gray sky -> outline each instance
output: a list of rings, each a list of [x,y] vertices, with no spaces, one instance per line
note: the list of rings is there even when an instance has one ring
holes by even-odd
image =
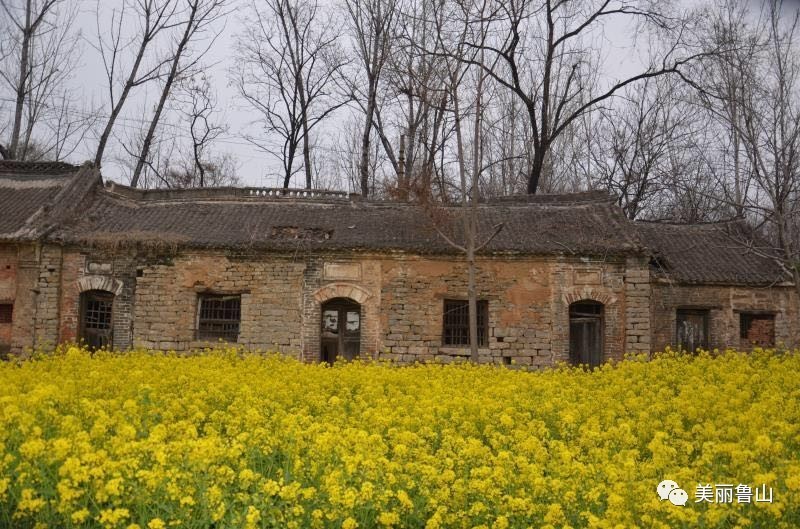
[[[241,31],[242,20],[250,0],[232,0],[233,9],[218,39],[204,60],[210,66],[205,70],[217,93],[222,120],[229,124],[230,130],[216,141],[217,149],[229,152],[238,160],[240,180],[245,185],[274,187],[280,185],[280,177],[275,175],[277,164],[266,154],[249,144],[242,136],[247,133],[257,134],[259,129],[251,124],[253,114],[238,97],[235,89],[230,85],[228,71],[233,62],[235,36]],[[116,6],[121,5],[122,0],[80,0],[78,23],[86,41],[82,43],[82,53],[74,80],[88,107],[103,108],[103,113],[108,114],[105,80],[99,53],[91,45],[96,38],[96,14],[98,6],[106,13]],[[605,44],[606,58],[603,70],[608,77],[624,77],[641,68],[642,39],[636,40],[632,27],[616,19],[605,27]],[[118,140],[144,126],[148,122],[159,87],[153,83],[144,90],[139,90],[126,106],[116,131]],[[119,143],[113,142],[104,162],[104,174],[106,178],[125,183],[127,182],[119,164],[115,162],[113,155],[121,150]],[[342,110],[331,118],[322,132],[323,136],[330,136],[339,131],[352,111]],[[92,138],[84,148],[72,156],[73,162],[92,158],[91,150],[97,143]],[[321,0],[322,5],[333,6],[333,0]],[[300,187],[302,174],[292,184]],[[328,143],[322,137],[323,146]],[[685,0],[693,3],[700,0]]]

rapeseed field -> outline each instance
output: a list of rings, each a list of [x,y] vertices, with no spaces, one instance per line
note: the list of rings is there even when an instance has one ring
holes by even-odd
[[[800,355],[765,352],[691,356],[666,354],[647,361],[635,358],[590,372],[565,367],[535,374],[501,367],[458,365],[421,365],[402,367],[357,362],[332,366],[303,364],[278,355],[251,355],[223,347],[189,356],[144,352],[93,354],[73,346],[35,360],[0,363],[0,527],[9,528],[375,528],[725,528],[800,528]],[[661,499],[655,489],[665,479],[673,480],[689,494],[685,506]],[[726,486],[770,489],[771,502],[764,496],[716,496]],[[716,491],[710,497],[699,488],[708,485]]]

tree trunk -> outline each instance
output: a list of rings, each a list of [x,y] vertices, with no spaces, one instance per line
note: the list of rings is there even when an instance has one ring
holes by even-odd
[[[369,161],[370,139],[373,119],[375,110],[377,93],[377,80],[374,76],[370,76],[368,98],[364,128],[361,145],[361,158],[359,164],[360,181],[361,193],[364,198],[367,198],[369,194]]]
[[[533,162],[530,169],[528,177],[527,194],[536,194],[539,186],[541,175],[544,165],[544,156],[546,153],[544,146],[540,146],[538,149],[534,148],[534,153]]]
[[[198,2],[191,3],[191,9],[184,33],[173,58],[170,70],[163,89],[160,98],[143,143],[131,181],[131,187],[136,188],[147,159],[154,135],[167,99],[171,91],[171,88],[177,76],[180,62],[183,53],[195,29],[195,19],[198,7]]]
[[[23,34],[23,38],[21,46],[19,77],[16,89],[14,121],[10,143],[7,150],[10,159],[16,159],[18,154],[17,152],[22,125],[22,117],[26,92],[26,86],[28,82],[29,68],[30,41],[32,33],[31,23],[32,7],[32,0],[27,0],[25,16],[26,18]]]
[[[103,155],[109,138],[114,126],[115,122],[118,117],[131,90],[136,83],[136,77],[147,47],[149,41],[143,36],[143,40],[137,53],[137,55],[130,73],[119,99],[114,106],[104,129],[100,137],[95,157],[94,164],[97,168],[101,167]]]

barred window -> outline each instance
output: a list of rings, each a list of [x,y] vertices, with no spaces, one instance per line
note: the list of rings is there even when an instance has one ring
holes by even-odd
[[[469,346],[469,304],[467,300],[444,300],[443,321],[443,345],[448,346]],[[488,300],[477,300],[477,324],[478,346],[486,346],[488,343]]]
[[[2,303],[0,306],[0,324],[7,323],[12,323],[13,304],[7,303]]]
[[[234,342],[238,339],[241,317],[241,297],[237,295],[217,295],[205,294],[199,296],[199,309],[197,333],[197,339],[222,339]]]
[[[105,291],[91,290],[82,293],[80,299],[80,317],[79,336],[90,349],[98,349],[113,345],[113,316],[114,294]]]

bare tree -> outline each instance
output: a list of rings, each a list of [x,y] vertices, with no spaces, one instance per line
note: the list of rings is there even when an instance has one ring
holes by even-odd
[[[491,25],[490,37],[483,42],[471,42],[470,47],[484,50],[487,61],[472,63],[484,68],[495,81],[509,90],[519,98],[528,116],[533,146],[533,159],[528,175],[527,192],[536,193],[553,144],[576,120],[629,85],[648,78],[680,72],[681,67],[702,54],[679,54],[681,48],[677,39],[657,61],[653,61],[640,73],[621,79],[613,80],[604,87],[592,82],[592,62],[597,60],[596,54],[585,41],[602,28],[602,23],[612,17],[625,17],[637,19],[680,36],[684,34],[685,24],[654,9],[655,3],[642,4],[632,0],[547,0],[534,2],[514,0],[508,1],[496,0],[485,12]]]
[[[312,144],[311,133],[334,112],[348,102],[347,98],[336,93],[334,80],[347,62],[337,44],[338,35],[337,26],[328,18],[323,22],[320,18],[331,14],[323,12],[316,0],[252,0],[249,19],[244,33],[238,38],[235,83],[241,95],[261,116],[261,122],[266,133],[280,137],[277,147],[270,138],[247,138],[251,143],[280,160],[283,165],[283,186],[288,189],[292,177],[298,170],[294,160],[301,153],[306,188],[311,188],[313,183]]]
[[[227,0],[185,0],[186,3],[182,12],[178,16],[182,15],[182,19],[177,26],[184,26],[180,37],[171,53],[169,61],[169,70],[164,78],[160,96],[143,143],[131,180],[131,187],[137,187],[156,129],[174,85],[184,74],[196,66],[205,53],[216,40],[218,32],[205,42],[204,49],[192,54],[191,45],[193,41],[201,39],[210,27],[226,14]]]
[[[742,216],[745,212],[745,203],[750,192],[752,171],[743,146],[742,131],[744,115],[742,107],[743,101],[751,99],[757,83],[756,68],[764,51],[764,35],[768,33],[766,11],[752,9],[752,3],[746,0],[717,0],[708,8],[702,11],[702,18],[706,22],[701,28],[706,47],[717,51],[698,63],[693,76],[702,89],[697,91],[695,100],[708,116],[706,127],[714,127],[716,139],[712,149],[707,150],[708,166],[714,177],[724,200],[737,215]]]
[[[619,203],[626,215],[632,220],[640,216],[654,203],[662,200],[658,197],[668,182],[672,160],[689,147],[687,140],[694,133],[692,124],[702,120],[697,111],[679,101],[681,89],[676,80],[664,77],[644,80],[636,89],[625,90],[625,97],[618,98],[613,107],[601,109],[598,130],[593,133],[594,142],[588,152],[592,162],[590,170],[594,186],[605,188],[618,196]]]
[[[73,73],[80,35],[74,26],[78,5],[69,0],[0,0],[0,90],[0,99],[11,102],[11,110],[7,114],[9,122],[7,142],[0,139],[0,157],[7,159],[61,158],[73,149],[91,124],[92,115],[76,113],[74,97],[70,89],[64,89]]]
[[[471,9],[483,14],[487,6],[486,0],[473,0],[469,2],[440,2],[431,13],[435,29],[434,42],[429,50],[420,49],[421,52],[448,58],[441,63],[443,82],[434,85],[444,88],[443,108],[452,118],[455,141],[454,163],[458,177],[459,205],[456,216],[451,215],[448,209],[435,205],[430,187],[416,186],[415,196],[433,221],[433,227],[447,243],[464,254],[467,265],[467,291],[470,358],[474,363],[479,361],[477,290],[477,255],[502,229],[502,224],[494,226],[490,234],[481,234],[479,224],[479,186],[483,165],[483,119],[485,111],[486,84],[489,76],[485,70],[471,66],[482,61],[483,50],[470,48],[467,44],[474,31],[485,37],[487,29],[485,24],[474,26],[466,15]],[[464,102],[466,85],[471,85],[472,101]],[[468,129],[471,120],[471,137]]]
[[[762,60],[755,71],[757,83],[739,102],[743,119],[732,124],[740,135],[752,172],[754,190],[747,198],[746,207],[752,216],[765,226],[775,242],[781,264],[791,274],[796,287],[800,294],[800,49],[798,33],[800,29],[800,8],[793,8],[779,0],[769,0],[767,34]]]
[[[217,100],[207,77],[203,74],[198,74],[182,81],[178,91],[179,112],[187,123],[191,144],[191,155],[185,163],[187,174],[191,175],[191,181],[195,186],[200,187],[230,183],[230,177],[219,173],[219,168],[226,164],[221,160],[214,158],[209,152],[215,141],[228,130],[225,126],[215,121],[217,112]]]
[[[101,167],[106,147],[118,118],[133,89],[160,77],[164,68],[170,61],[169,57],[158,57],[148,60],[158,36],[172,28],[173,19],[177,6],[176,0],[124,0],[121,7],[112,9],[110,20],[108,24],[101,19],[101,3],[97,2],[97,41],[94,48],[100,53],[107,82],[108,100],[111,110],[100,136],[94,162],[96,166]],[[132,50],[131,64],[125,65],[124,60],[128,50]],[[138,33],[132,36],[128,36],[131,26],[138,27]]]
[[[355,50],[362,75],[358,75],[351,79],[345,76],[345,80],[352,97],[364,113],[364,123],[361,138],[361,150],[359,166],[360,190],[363,197],[369,196],[370,162],[370,145],[378,98],[378,91],[384,68],[389,59],[395,34],[395,25],[398,19],[398,0],[344,0],[344,7],[347,14],[346,24],[355,44]]]

